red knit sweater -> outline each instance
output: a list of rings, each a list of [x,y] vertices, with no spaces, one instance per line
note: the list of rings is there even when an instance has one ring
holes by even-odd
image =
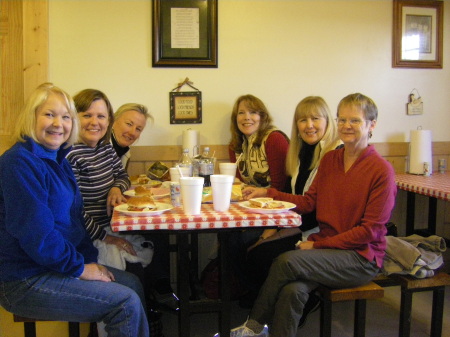
[[[382,266],[386,244],[385,236],[386,232],[385,224],[389,221],[395,202],[397,190],[395,183],[395,176],[392,166],[376,152],[373,146],[368,146],[348,171],[344,172],[344,164],[343,157],[345,148],[332,151],[326,154],[322,160],[312,185],[304,196],[287,194],[269,188],[268,196],[280,200],[292,202],[297,205],[296,211],[307,214],[316,208],[316,216],[319,224],[320,232],[309,236],[308,240],[314,241],[314,248],[352,249],[370,261],[376,260],[378,267]]]

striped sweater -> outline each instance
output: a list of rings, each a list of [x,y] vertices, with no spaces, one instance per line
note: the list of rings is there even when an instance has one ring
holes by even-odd
[[[83,197],[84,207],[85,226],[92,240],[99,239],[103,240],[106,235],[104,228],[110,224],[110,216],[107,215],[106,206],[106,202],[109,191],[113,187],[118,187],[123,192],[127,190],[130,186],[129,178],[123,167],[121,162],[111,144],[110,143],[102,145],[97,145],[94,149],[84,144],[78,144],[74,145],[67,158],[72,167],[74,174]]]

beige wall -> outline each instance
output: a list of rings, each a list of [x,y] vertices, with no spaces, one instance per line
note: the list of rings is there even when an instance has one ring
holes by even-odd
[[[181,145],[181,131],[190,126],[200,131],[202,144],[226,144],[228,140],[229,113],[235,97],[247,93],[254,93],[265,101],[280,128],[289,133],[293,110],[300,99],[311,94],[323,96],[334,110],[340,98],[351,92],[360,91],[374,98],[380,109],[379,123],[373,138],[374,142],[404,142],[409,140],[409,131],[419,126],[433,130],[433,141],[450,141],[448,130],[450,123],[450,67],[450,2],[445,0],[444,25],[444,70],[410,69],[392,69],[391,64],[392,0],[350,0],[346,1],[318,0],[263,0],[259,1],[239,0],[219,0],[219,69],[174,68],[151,68],[151,0],[89,0],[49,0],[49,79],[72,93],[87,87],[96,87],[105,91],[116,108],[125,102],[134,101],[148,105],[156,120],[154,126],[146,129],[139,145]],[[168,92],[188,76],[203,93],[203,125],[170,125]],[[421,116],[405,116],[405,103],[412,88],[417,88],[425,102],[425,114]],[[12,316],[0,308],[0,336],[24,336],[22,323],[12,323]],[[65,323],[38,322],[38,336],[67,336]],[[449,203],[439,203],[439,224],[447,224],[439,228],[439,234],[449,237]],[[7,77],[2,77],[2,95],[11,86],[13,92],[28,91],[25,83],[12,81],[9,65]],[[24,51],[31,58],[46,48],[46,39],[33,38]],[[26,79],[35,79],[35,66],[30,67],[30,59],[10,59],[20,66]],[[399,224],[404,222],[405,195],[400,192],[394,220]],[[9,133],[3,118],[0,128],[0,149],[5,148]],[[33,37],[42,27],[29,18],[24,28]],[[45,61],[32,64],[46,67]],[[28,6],[34,5],[34,1],[27,1]],[[427,221],[419,216],[419,223]],[[1,111],[3,116],[12,112]]]
[[[155,118],[155,125],[145,130],[138,145],[180,145],[182,130],[190,127],[200,131],[202,144],[226,144],[229,139],[229,116],[233,102],[241,94],[252,93],[263,99],[274,116],[275,122],[281,129],[290,134],[291,120],[294,109],[299,100],[308,95],[322,95],[334,111],[339,100],[348,93],[359,91],[371,96],[379,106],[380,114],[378,126],[374,133],[373,142],[409,142],[409,131],[419,126],[433,131],[433,141],[448,141],[450,121],[450,47],[450,2],[445,0],[444,27],[444,69],[395,69],[391,67],[392,0],[359,0],[353,1],[298,0],[294,1],[272,0],[251,1],[247,0],[219,0],[218,12],[219,36],[218,69],[172,68],[151,68],[151,0],[79,1],[50,0],[49,4],[50,48],[50,79],[72,93],[87,87],[96,87],[106,92],[115,107],[129,101],[135,101],[148,105]],[[169,120],[169,92],[188,76],[203,93],[203,124],[171,125]],[[421,116],[407,116],[405,111],[408,95],[414,87],[419,91],[424,101],[425,114]]]

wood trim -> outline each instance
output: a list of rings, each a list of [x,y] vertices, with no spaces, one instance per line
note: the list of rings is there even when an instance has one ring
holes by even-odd
[[[23,12],[24,21],[23,24],[23,77],[24,97],[27,98],[36,87],[42,83],[48,81],[49,55],[49,34],[48,23],[49,19],[48,8],[48,1],[38,0],[40,1],[24,1]]]
[[[0,114],[0,136],[10,136],[14,126],[18,110],[22,105],[24,100],[23,85],[23,74],[22,70],[23,60],[23,1],[0,1],[0,40],[2,46],[0,50],[1,56],[1,74],[0,79],[1,83]],[[1,151],[5,146],[1,141],[0,146]]]
[[[48,56],[49,52],[48,35],[48,0],[39,0],[37,1],[0,1],[0,41],[2,48],[0,49],[1,61],[0,72],[1,70],[0,81],[1,96],[0,103],[0,155],[13,144],[10,138],[14,129],[17,116],[26,98],[39,84],[48,81]]]
[[[140,174],[144,172],[156,161],[161,161],[170,167],[174,165],[181,156],[181,146],[173,145],[169,146],[137,146],[131,147],[131,157],[127,172],[131,175]],[[395,142],[393,143],[375,143],[373,144],[378,152],[392,164],[396,172],[405,172],[406,168],[409,150],[409,142]],[[445,158],[449,163],[450,155],[450,142],[433,142],[433,167],[437,168],[438,159]],[[210,151],[215,153],[218,162],[224,162],[229,160],[228,145],[204,145],[210,147]]]

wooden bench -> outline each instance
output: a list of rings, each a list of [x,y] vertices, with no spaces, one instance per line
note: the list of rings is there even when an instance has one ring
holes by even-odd
[[[442,335],[442,331],[444,304],[445,286],[450,286],[450,275],[444,272],[439,272],[434,276],[429,278],[419,279],[410,276],[393,274],[387,277],[385,276],[379,276],[373,280],[374,282],[383,287],[396,285],[401,287],[401,300],[400,309],[399,332],[399,336],[404,337],[409,337],[410,333],[412,305],[413,294],[417,292],[432,291],[433,293],[431,324],[430,336],[435,337],[439,337]]]
[[[38,322],[42,320],[35,319],[19,316],[14,314],[13,317],[14,322],[23,322],[24,326],[24,337],[36,337],[36,322]],[[77,322],[68,322],[69,337],[80,337],[80,332],[79,323]]]
[[[316,290],[321,298],[320,332],[320,337],[331,337],[332,313],[332,305],[334,302],[351,301],[355,301],[354,316],[354,337],[361,337],[365,336],[366,304],[367,299],[376,299],[384,297],[384,292],[383,288],[374,282],[369,283],[355,288],[333,289],[321,286]]]

